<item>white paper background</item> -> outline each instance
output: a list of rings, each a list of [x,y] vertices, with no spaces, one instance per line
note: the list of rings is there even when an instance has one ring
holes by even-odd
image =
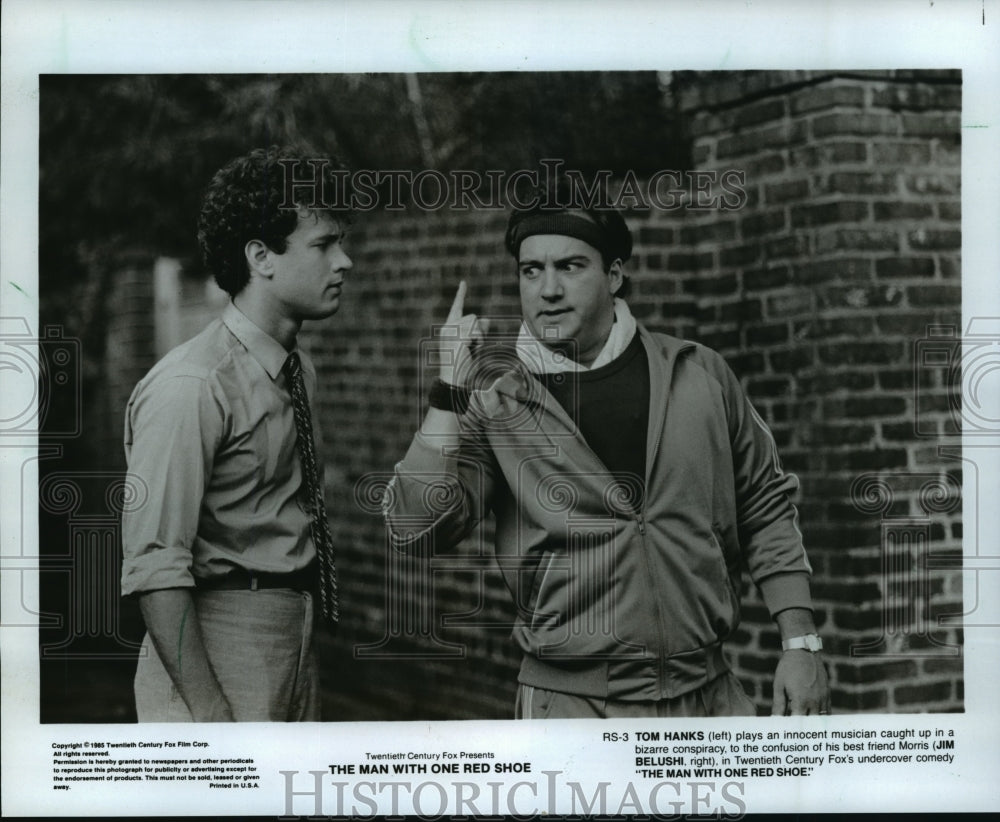
[[[960,68],[963,72],[962,146],[963,304],[965,317],[1000,317],[1000,3],[975,1],[814,3],[772,2],[661,3],[533,2],[418,3],[196,2],[155,3],[87,2],[33,4],[8,0],[2,6],[2,220],[0,316],[37,318],[38,75],[42,73],[317,72],[595,69],[603,70],[901,68]],[[161,726],[39,726],[37,636],[31,628],[11,627],[8,615],[21,598],[34,603],[36,578],[17,572],[16,556],[35,554],[36,527],[19,513],[34,510],[33,501],[20,499],[21,467],[31,450],[0,448],[2,538],[3,815],[278,814],[286,811],[283,770],[324,770],[329,763],[363,761],[365,751],[490,750],[499,758],[533,763],[533,774],[508,780],[499,809],[491,807],[486,776],[477,808],[488,813],[549,811],[542,770],[558,770],[587,786],[611,780],[608,812],[616,812],[626,781],[635,780],[630,743],[601,743],[604,731],[642,730],[636,723],[418,723],[168,728]],[[956,765],[827,767],[809,779],[748,780],[742,798],[750,812],[990,810],[1000,805],[1000,752],[997,698],[1000,664],[998,627],[965,628],[966,713],[957,715],[834,716],[824,720],[783,720],[676,722],[672,728],[781,730],[806,727],[947,728],[956,730]],[[211,792],[196,784],[77,784],[68,792],[52,791],[52,742],[206,740],[213,756],[251,756],[263,777],[260,790]],[[1000,626],[1000,562],[1000,470],[996,440],[980,438],[978,498],[971,493],[971,471],[966,471],[966,553],[979,552],[981,572],[965,574],[965,607],[977,606],[971,623]],[[538,797],[521,787],[512,808],[505,805],[511,783],[524,777],[538,784]],[[427,790],[418,811],[438,812],[438,793]],[[998,382],[984,384],[992,409],[1000,408]],[[351,812],[334,806],[333,788],[327,788],[324,813]],[[553,810],[569,813],[568,791],[562,791]],[[311,814],[311,800],[299,798],[293,810]],[[663,793],[661,811],[669,814],[671,797]]]

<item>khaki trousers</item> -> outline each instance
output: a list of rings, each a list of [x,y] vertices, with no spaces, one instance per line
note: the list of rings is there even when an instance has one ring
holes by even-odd
[[[262,589],[257,591],[245,590],[194,591],[195,608],[210,663],[237,721],[318,721],[320,710],[319,686],[313,634],[313,602],[311,594],[287,589]],[[134,682],[138,722],[192,722],[193,718],[146,634]]]

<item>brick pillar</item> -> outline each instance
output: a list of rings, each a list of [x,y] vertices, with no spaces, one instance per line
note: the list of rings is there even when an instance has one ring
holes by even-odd
[[[689,124],[696,170],[745,172],[747,202],[738,212],[685,212],[679,234],[686,260],[681,287],[696,303],[697,337],[721,351],[734,366],[777,439],[786,468],[799,474],[801,524],[816,571],[814,590],[818,618],[829,650],[835,707],[843,710],[952,709],[961,702],[961,663],[935,654],[937,643],[957,648],[959,632],[939,626],[936,615],[960,610],[960,582],[954,569],[933,571],[925,581],[930,633],[900,628],[894,641],[909,655],[902,661],[886,661],[892,654],[856,657],[857,648],[872,649],[895,595],[884,566],[885,532],[850,492],[856,477],[871,472],[905,478],[933,474],[951,487],[961,479],[956,463],[939,454],[940,446],[955,443],[955,382],[927,372],[914,356],[923,339],[960,320],[959,76],[957,72],[816,72],[682,73],[676,76],[677,98]],[[777,637],[762,608],[750,606],[740,664],[743,681],[753,687],[762,705],[770,696],[770,673],[777,658]],[[919,513],[919,498],[908,492],[896,497],[892,514],[919,514],[926,552],[960,551],[960,506]],[[930,688],[893,691],[886,682],[919,673],[935,680]]]

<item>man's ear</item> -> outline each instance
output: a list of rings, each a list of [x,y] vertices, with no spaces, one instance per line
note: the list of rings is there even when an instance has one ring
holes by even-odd
[[[610,294],[615,295],[622,286],[624,276],[622,270],[622,264],[620,259],[616,259],[611,265],[608,270],[609,284]]]
[[[274,272],[272,263],[267,245],[261,240],[255,239],[249,241],[246,245],[244,251],[251,275],[255,274],[270,279]]]

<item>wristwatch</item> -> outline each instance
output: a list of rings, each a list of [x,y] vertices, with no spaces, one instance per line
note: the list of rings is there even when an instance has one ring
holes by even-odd
[[[429,393],[429,403],[430,407],[459,414],[463,414],[468,410],[471,393],[469,389],[447,383],[438,378],[432,382]]]
[[[823,646],[821,638],[815,633],[811,633],[803,635],[789,638],[782,641],[782,646],[783,650],[803,649],[813,653],[821,651]]]

